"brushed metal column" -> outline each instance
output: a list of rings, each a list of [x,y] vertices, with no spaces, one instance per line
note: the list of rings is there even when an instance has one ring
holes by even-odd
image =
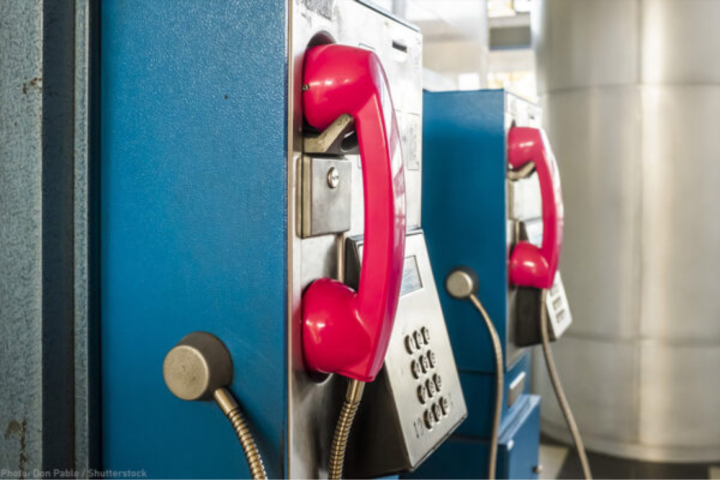
[[[565,236],[561,266],[575,323],[555,348],[561,374],[589,449],[626,457],[668,461],[707,461],[720,459],[720,260],[720,228],[717,194],[720,184],[720,136],[716,124],[720,109],[720,0],[542,0],[533,15],[533,35],[537,58],[538,86],[546,126],[561,168],[566,211]],[[538,368],[537,385],[543,396],[543,430],[554,437],[569,439],[544,371]]]

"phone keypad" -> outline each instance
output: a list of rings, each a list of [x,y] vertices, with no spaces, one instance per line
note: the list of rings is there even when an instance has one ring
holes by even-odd
[[[429,431],[447,416],[450,410],[450,404],[448,398],[442,395],[443,383],[441,376],[437,371],[438,360],[434,351],[430,348],[431,338],[429,329],[424,326],[408,334],[404,338],[406,350],[410,357],[410,370],[417,384],[417,398],[422,410],[422,422]]]

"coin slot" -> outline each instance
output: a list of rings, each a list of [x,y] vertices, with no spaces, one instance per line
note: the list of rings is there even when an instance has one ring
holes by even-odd
[[[393,57],[395,61],[399,62],[403,62],[407,59],[408,55],[408,47],[406,43],[400,40],[393,40],[392,43],[393,53]]]
[[[405,54],[409,53],[408,52],[408,49],[407,45],[402,42],[398,40],[394,40],[393,39],[392,44],[393,49],[397,50]]]

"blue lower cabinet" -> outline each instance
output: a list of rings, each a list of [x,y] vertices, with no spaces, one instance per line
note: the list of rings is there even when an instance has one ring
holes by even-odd
[[[460,371],[460,378],[464,396],[468,406],[468,418],[457,428],[456,435],[480,438],[490,438],[494,411],[496,377],[494,373]],[[517,383],[517,390],[522,394],[528,394],[530,385],[530,353],[526,352],[505,374],[504,385],[504,397],[502,417],[504,423],[506,418],[512,417],[517,410],[521,407],[519,398],[509,406],[510,387]]]
[[[537,479],[537,467],[539,463],[539,442],[540,396],[524,394],[520,397],[515,405],[511,416],[506,417],[503,423],[499,443],[496,479]],[[453,435],[414,472],[400,476],[405,479],[487,479],[488,469],[489,439],[469,436]]]
[[[528,395],[517,401],[523,403],[516,416],[510,417],[501,436],[498,454],[498,479],[537,479],[538,475],[539,457],[540,411],[540,397],[535,395]]]
[[[142,472],[150,478],[239,479],[251,476],[234,432],[220,410],[210,402],[187,403],[170,393],[163,379],[163,360],[168,351],[186,334],[202,330],[220,337],[232,355],[236,370],[230,388],[242,404],[271,478],[287,476],[287,238],[287,127],[288,117],[287,0],[194,2],[190,0],[102,0],[99,87],[100,257],[102,416],[102,467],[110,472]]]

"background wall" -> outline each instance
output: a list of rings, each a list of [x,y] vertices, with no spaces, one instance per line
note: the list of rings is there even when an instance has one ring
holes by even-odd
[[[720,268],[720,234],[715,193],[720,183],[720,137],[715,126],[720,106],[720,1],[714,0],[542,0],[533,15],[538,89],[546,126],[561,169],[565,204],[565,237],[561,267],[575,323],[555,349],[562,378],[589,450],[652,460],[696,461],[720,459],[720,384],[716,382],[720,364],[720,297],[717,293]],[[562,417],[541,370],[537,369],[543,401],[543,424],[545,432],[568,440]]]

